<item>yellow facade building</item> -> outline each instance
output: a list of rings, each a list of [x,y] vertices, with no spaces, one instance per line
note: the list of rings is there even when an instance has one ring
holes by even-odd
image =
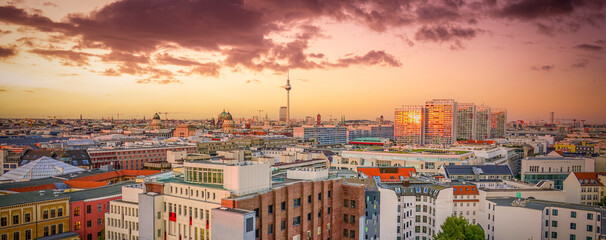
[[[38,192],[37,191],[24,193],[4,195],[0,196],[0,240],[30,240],[63,233],[70,231],[69,208],[69,197],[56,194],[51,190],[43,190]]]

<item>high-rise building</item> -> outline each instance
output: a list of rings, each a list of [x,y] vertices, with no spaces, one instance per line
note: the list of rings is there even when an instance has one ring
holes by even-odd
[[[452,99],[434,99],[425,103],[425,123],[424,130],[425,128],[424,138],[425,144],[443,144],[448,145],[454,143],[456,140],[457,133],[456,124],[456,116],[457,103]]]
[[[494,108],[490,110],[491,114],[491,119],[490,123],[491,129],[491,134],[490,134],[492,138],[499,138],[504,137],[505,133],[505,129],[507,118],[507,113],[506,109],[500,108]]]
[[[316,125],[320,126],[321,124],[322,126],[321,115],[319,114],[318,113],[316,121]]]
[[[423,114],[423,106],[419,105],[407,105],[397,108],[395,112],[394,131],[394,137],[399,141],[409,144],[423,144],[424,121]]]
[[[458,103],[457,106],[456,116],[457,124],[457,140],[471,140],[475,139],[475,126],[476,108],[475,104],[471,103]]]
[[[475,140],[485,140],[490,138],[491,134],[490,135],[491,112],[490,107],[486,105],[480,105],[476,107],[475,128]]]
[[[281,108],[280,106],[279,115],[279,121],[282,122],[286,122],[288,111],[286,106],[282,106]]]

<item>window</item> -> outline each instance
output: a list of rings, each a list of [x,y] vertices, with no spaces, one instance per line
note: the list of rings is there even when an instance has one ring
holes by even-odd
[[[593,220],[593,214],[592,213],[588,213],[587,215],[587,219],[589,220]]]
[[[350,208],[351,206],[351,208],[355,208],[356,206],[356,201],[355,200],[351,200]]]
[[[327,195],[328,198],[331,198],[331,190],[328,190]]]
[[[268,229],[268,234],[271,234],[269,235],[273,234],[273,224],[269,224]]]
[[[63,233],[63,223],[59,223],[58,226],[58,231],[59,235],[61,233]]]
[[[576,223],[570,223],[570,229],[574,229],[572,230],[576,229]]]
[[[3,240],[8,240],[8,235],[6,234],[2,234],[0,239]]]
[[[87,240],[92,240],[92,234],[87,234]]]
[[[57,215],[59,216],[57,217],[62,217],[63,215],[63,208],[59,208],[58,211]]]
[[[50,216],[51,218],[55,218],[56,216],[56,211],[57,210],[53,209],[50,211]]]
[[[252,218],[247,218],[246,221],[246,232],[250,232],[253,230],[253,226],[254,224],[253,223],[254,219]]]
[[[331,208],[330,205],[327,209],[327,214],[331,214]]]
[[[318,200],[321,201],[322,199],[322,193],[318,193]]]
[[[293,219],[293,226],[295,226],[299,225],[301,221],[301,217],[299,216],[295,217]]]
[[[49,227],[48,226],[44,226],[43,231],[44,231],[43,235],[44,233],[44,236],[49,236]]]
[[[86,208],[87,206],[87,211],[85,212],[90,213],[91,213],[92,209],[91,211],[91,205],[87,205]]]
[[[32,238],[32,234],[30,229],[26,229],[28,230],[25,230],[25,240],[31,240]]]
[[[268,213],[269,215],[273,214],[273,205],[274,204],[268,206]]]
[[[48,210],[44,210],[43,213],[43,219],[48,219]]]
[[[354,230],[350,230],[350,238],[355,238],[355,231]]]
[[[351,224],[355,224],[355,216],[354,215],[350,215],[350,222]]]
[[[558,210],[557,209],[553,209],[552,211],[552,215],[555,216],[559,215],[558,214]]]
[[[57,233],[56,229],[56,225],[51,225],[51,226],[50,230],[51,229],[50,233],[51,235],[55,235]]]
[[[344,200],[344,207],[349,207],[349,200],[345,199]]]
[[[307,215],[307,221],[311,221],[311,215],[313,214],[309,213]]]
[[[102,211],[102,204],[98,203],[100,204],[97,204],[97,211],[100,212]]]
[[[13,233],[13,239],[16,240],[20,239],[20,233],[21,232],[17,231]]]
[[[285,230],[286,226],[286,221],[283,220],[281,223],[281,230]]]
[[[286,210],[286,202],[285,201],[281,203],[281,210],[284,211]]]
[[[14,215],[12,220],[12,224],[17,225],[15,224],[19,224],[19,215]]]
[[[80,230],[81,228],[81,223],[80,221],[76,221],[74,224],[74,230]]]
[[[348,214],[344,214],[343,217],[343,221],[346,223],[348,223],[349,219],[349,215]]]
[[[551,237],[555,239],[556,237],[557,239],[557,232],[552,232],[551,236],[552,235]]]
[[[348,230],[347,229],[343,229],[343,237],[348,237]]]
[[[99,218],[97,220],[97,225],[100,226],[102,225],[102,220],[103,219]]]
[[[293,208],[300,207],[301,205],[301,198],[296,198],[298,199],[294,199],[293,202]]]
[[[587,230],[588,232],[592,232],[593,230],[593,226],[591,225],[587,225]]]
[[[92,225],[92,223],[89,219],[86,224],[87,227],[91,227]]]
[[[557,227],[557,224],[558,222],[554,220],[553,222],[552,220],[552,227]]]
[[[254,209],[255,213],[255,217],[259,217],[259,210],[260,212],[259,208],[256,208]]]
[[[2,217],[1,219],[0,217],[0,226],[7,226],[8,222],[6,217]]]
[[[311,203],[312,199],[312,196],[310,195],[308,195],[308,203]]]

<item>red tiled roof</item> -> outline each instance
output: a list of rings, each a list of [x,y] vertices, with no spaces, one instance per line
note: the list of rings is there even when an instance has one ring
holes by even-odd
[[[358,167],[357,170],[360,173],[362,173],[369,177],[373,177],[378,176],[382,181],[399,180],[401,175],[403,178],[407,178],[411,176],[411,174],[416,174],[416,171],[414,167]]]
[[[104,181],[97,182],[91,181],[82,181],[74,180],[70,180],[68,181],[64,181],[65,185],[66,184],[72,188],[77,188],[86,189],[95,188],[108,185],[108,182]]]
[[[52,189],[56,189],[56,187],[55,185],[51,183],[52,184],[47,184],[41,185],[24,187],[11,189],[7,189],[10,191],[19,192],[27,192],[43,190]]]
[[[599,180],[598,176],[601,175],[606,175],[606,172],[574,172],[575,176],[579,181],[579,183],[583,186],[603,186],[603,185]]]
[[[479,193],[477,187],[474,185],[460,185],[458,186],[454,185],[453,188],[453,195],[479,195]]]

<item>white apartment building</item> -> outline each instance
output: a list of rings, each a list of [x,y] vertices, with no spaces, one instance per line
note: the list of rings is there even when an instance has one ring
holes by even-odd
[[[583,239],[587,240],[602,239],[606,236],[602,232],[604,225],[604,214],[606,210],[596,207],[558,202],[530,199],[507,197],[498,197],[494,198],[487,198],[480,217],[480,223],[485,233],[486,239],[492,240],[527,239]]]
[[[115,200],[110,202],[109,212],[105,214],[105,235],[106,239],[117,240],[139,240],[139,208],[138,201],[139,194],[144,193],[144,188],[143,184],[133,184],[135,185],[123,186],[122,189],[122,196],[121,200]]]
[[[437,234],[447,217],[453,215],[453,189],[445,185],[431,183],[415,180],[411,180],[416,182],[380,183],[379,187],[381,194],[380,211],[381,232],[380,239],[394,239],[393,236],[398,240],[414,240],[418,239],[423,240],[433,239],[433,235]],[[385,190],[395,192],[395,198],[386,193]],[[392,206],[396,206],[395,221],[393,225],[393,216],[394,214]]]
[[[473,152],[463,151],[452,151],[437,149],[416,149],[408,152],[396,151],[397,152],[369,151],[342,151],[340,156],[334,155],[331,164],[331,168],[336,169],[344,169],[356,171],[358,166],[370,167],[383,166],[414,167],[418,173],[427,173],[436,174],[446,165],[455,165],[476,164],[478,159]]]
[[[301,138],[305,140],[314,139],[321,145],[343,144],[347,143],[347,128],[338,126],[304,126],[300,127],[293,127],[293,137],[297,138]]]
[[[106,215],[107,223],[116,222],[116,224],[109,224],[106,228],[106,236],[110,239],[120,240],[124,239],[133,240],[143,239],[168,240],[208,240],[212,238],[211,210],[221,206],[221,199],[270,189],[270,168],[268,164],[256,164],[249,162],[244,162],[229,164],[204,161],[188,161],[183,163],[184,167],[183,174],[176,175],[160,178],[145,183],[145,189],[141,188],[129,191],[123,189],[123,199],[119,201],[111,201],[111,207],[117,207]],[[139,228],[138,224],[132,225],[132,223],[147,223]],[[129,211],[138,212],[133,215],[125,214]]]
[[[453,193],[453,215],[463,216],[468,222],[475,225],[478,221],[478,214],[480,205],[479,192],[477,186],[472,184],[463,184],[459,185],[452,185]]]
[[[569,174],[563,183],[563,189],[566,193],[566,202],[587,205],[597,205],[605,195],[606,189],[604,182],[606,182],[606,172],[574,172]]]

